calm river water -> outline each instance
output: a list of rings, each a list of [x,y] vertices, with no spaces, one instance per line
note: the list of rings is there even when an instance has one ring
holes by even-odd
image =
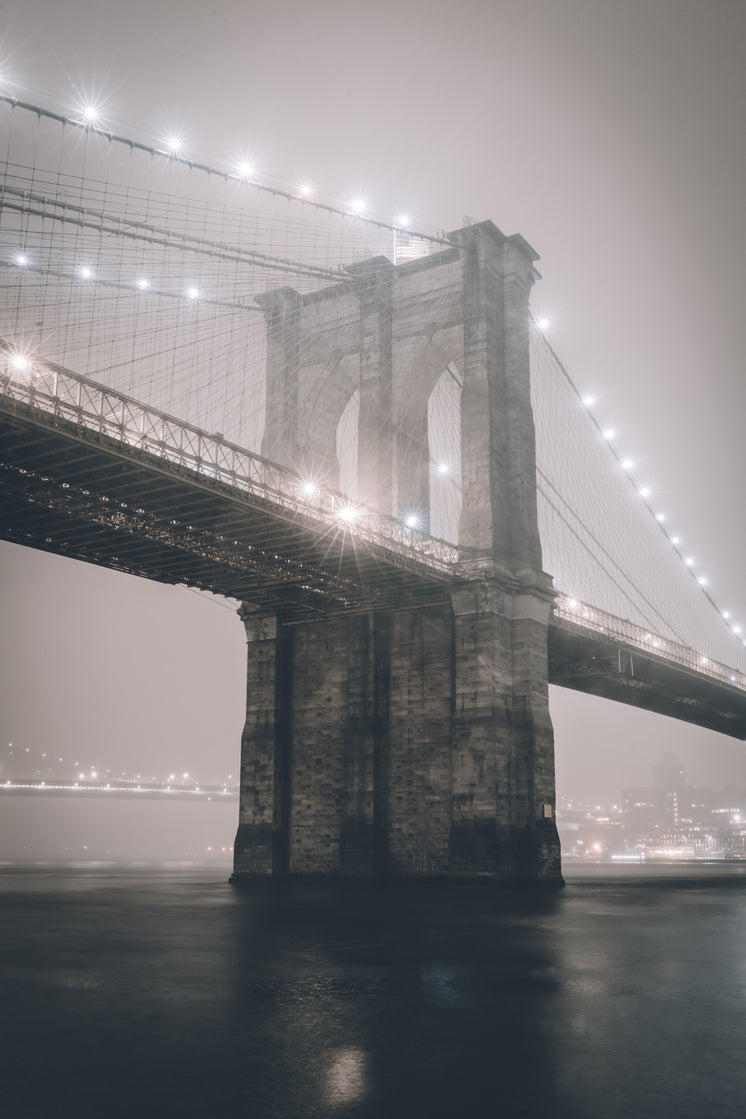
[[[276,1119],[498,1116],[594,1119],[706,1119],[743,1114],[746,1098],[746,875],[740,867],[670,875],[629,868],[619,877],[569,877],[566,890],[511,892],[472,887],[257,886],[239,890],[227,885],[225,868],[170,866],[156,868],[83,864],[63,866],[0,866],[0,972],[2,976],[0,1114],[11,1119],[76,1119],[141,1116]]]

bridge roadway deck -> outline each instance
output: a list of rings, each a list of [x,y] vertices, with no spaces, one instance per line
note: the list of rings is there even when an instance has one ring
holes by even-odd
[[[267,494],[251,493],[110,436],[22,403],[0,397],[0,538],[167,583],[185,584],[282,612],[291,620],[337,611],[420,605],[447,598],[448,573],[407,553],[355,533],[341,521],[329,522],[286,505]]]
[[[549,683],[617,701],[708,728],[741,740],[746,740],[746,690],[710,674],[667,659],[610,635],[555,615],[549,629]]]
[[[0,782],[0,797],[13,796],[33,796],[75,797],[89,799],[121,799],[187,801],[203,801],[217,803],[238,801],[238,787],[167,785],[163,783],[151,782],[138,783],[115,781],[107,783],[77,782],[61,779],[16,778]]]
[[[343,525],[294,509],[266,494],[247,491],[86,426],[0,395],[0,538],[169,584],[185,584],[230,597],[261,609],[281,611],[290,623],[325,615],[375,609],[400,609],[448,602],[450,584],[458,577],[457,565],[433,565],[406,551],[355,534]],[[746,740],[746,690],[713,675],[666,659],[616,636],[554,615],[549,628],[549,682],[664,714]]]

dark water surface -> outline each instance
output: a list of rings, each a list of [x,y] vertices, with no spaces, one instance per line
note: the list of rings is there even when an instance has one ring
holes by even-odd
[[[605,1119],[732,1117],[746,1112],[746,876],[738,874],[569,878],[566,890],[509,892],[480,888],[321,886],[231,888],[223,868],[98,866],[0,867],[0,971],[2,978],[0,1112],[14,1119],[80,1119],[134,1116],[306,1119],[323,1116],[378,1117],[541,1116]]]

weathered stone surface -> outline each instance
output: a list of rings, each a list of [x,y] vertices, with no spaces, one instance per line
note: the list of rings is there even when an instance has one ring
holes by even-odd
[[[461,566],[440,605],[314,620],[290,628],[282,620],[245,616],[250,651],[235,878],[258,874],[421,877],[430,876],[561,881],[555,818],[553,739],[547,696],[547,638],[552,581],[542,571],[536,512],[534,432],[529,393],[528,306],[535,254],[521,237],[507,238],[488,221],[449,235],[455,248],[396,268],[381,258],[352,267],[348,284],[306,297],[285,291],[267,298],[269,332],[266,453],[292,466],[304,465],[335,485],[337,424],[354,391],[360,394],[358,478],[361,498],[396,516],[415,504],[426,511],[429,503],[428,399],[446,366],[458,371],[461,380]]]
[[[247,669],[247,709],[242,741],[240,781],[239,825],[234,847],[234,875],[263,876],[282,870],[282,823],[278,812],[286,766],[283,754],[283,721],[286,717],[286,697],[279,692],[282,678],[287,675],[279,647],[277,619],[273,616],[259,615],[244,609],[240,611],[246,630],[248,646]]]

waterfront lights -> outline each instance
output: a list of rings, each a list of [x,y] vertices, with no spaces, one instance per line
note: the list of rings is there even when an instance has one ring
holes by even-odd
[[[401,230],[407,230],[410,224],[410,219],[408,214],[402,213],[397,216],[395,225]]]
[[[349,207],[351,213],[357,216],[361,216],[364,214],[366,207],[366,203],[364,199],[360,197],[356,197],[350,202]]]
[[[665,521],[666,517],[667,516],[663,513],[660,513],[656,514],[656,520],[661,523]]]
[[[695,561],[692,557],[686,557],[684,560],[685,565],[689,567],[693,566]]]
[[[348,524],[353,522],[358,515],[358,512],[353,505],[346,505],[341,508],[338,513],[339,519]]]
[[[651,493],[651,488],[648,486],[644,486],[639,489],[640,496],[644,499],[648,498]]]
[[[405,524],[407,528],[414,529],[419,526],[419,518],[414,514],[409,514],[405,519]]]
[[[678,546],[681,542],[680,537],[676,536],[675,536],[671,538],[671,542],[674,546]]]
[[[312,188],[309,183],[304,183],[299,186],[299,191],[300,195],[304,198],[309,198],[312,193]]]
[[[315,495],[318,491],[318,487],[314,483],[310,481],[306,481],[302,486],[302,493],[307,497],[311,497]]]
[[[29,360],[25,355],[18,353],[11,355],[10,363],[13,368],[18,371],[25,371],[29,366]]]
[[[236,170],[239,176],[244,179],[252,179],[254,173],[252,164],[247,160],[243,160],[238,163]]]
[[[705,576],[701,576],[698,578],[698,582],[700,586],[707,586],[708,582],[708,580]]]
[[[603,438],[607,441],[611,441],[614,437],[615,433],[613,429],[608,428],[603,431]]]
[[[183,144],[181,137],[175,134],[171,134],[166,139],[166,148],[171,155],[177,155],[182,148]]]
[[[621,464],[623,469],[626,471],[630,471],[634,466],[634,461],[630,459],[625,459]]]
[[[191,300],[194,301],[198,300],[200,295],[199,291],[196,287],[192,286],[186,289],[186,297]]]
[[[25,253],[19,251],[14,258],[14,262],[17,266],[22,267],[27,267],[29,263],[29,259]]]
[[[150,281],[146,278],[140,278],[137,282],[137,287],[141,290],[145,290],[149,289],[150,285]]]
[[[536,325],[539,330],[543,332],[549,328],[551,324],[549,318],[545,317],[541,317],[536,320]]]
[[[78,269],[78,274],[81,279],[86,280],[91,280],[94,274],[92,268],[88,266],[84,265]]]
[[[99,111],[94,105],[88,104],[82,108],[82,115],[85,121],[89,125],[93,125],[97,122],[99,115]]]
[[[582,403],[586,408],[590,408],[594,405],[595,401],[595,397],[591,395],[587,395],[582,398]]]
[[[449,467],[447,463],[442,462],[437,465],[437,472],[441,475],[445,475],[449,474]]]

